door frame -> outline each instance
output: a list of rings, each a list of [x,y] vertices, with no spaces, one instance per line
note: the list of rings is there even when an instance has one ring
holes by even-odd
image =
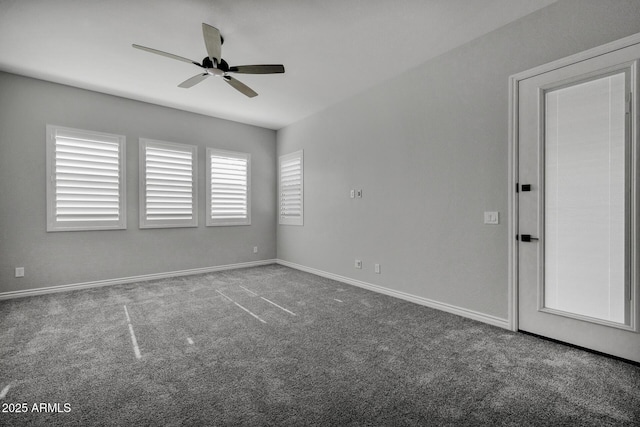
[[[509,76],[508,155],[508,172],[509,176],[508,197],[508,322],[508,328],[513,331],[518,331],[519,327],[518,258],[518,245],[516,239],[518,232],[518,199],[515,185],[518,183],[519,135],[518,123],[519,117],[518,105],[519,101],[518,92],[520,81],[602,55],[635,45],[640,44],[640,33],[632,35],[558,60]],[[640,297],[638,287],[638,280],[640,276],[637,248],[631,247],[631,293],[635,292],[636,302]],[[633,147],[638,138],[637,120],[632,120],[632,156],[639,156]],[[639,242],[637,226],[639,222],[637,218],[632,218],[631,231],[632,235],[637,237],[631,241]],[[639,115],[640,97],[634,94],[634,103],[632,107],[632,114]],[[631,202],[632,206],[638,207],[638,188],[631,195]],[[638,310],[636,306],[632,309]]]

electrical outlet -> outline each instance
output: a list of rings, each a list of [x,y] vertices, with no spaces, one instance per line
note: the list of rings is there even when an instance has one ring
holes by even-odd
[[[353,198],[351,199],[355,198],[355,191],[356,190],[352,189],[350,191],[350,198]]]
[[[357,191],[356,189],[356,197],[358,198],[362,198],[363,192],[363,190],[362,189],[358,189]]]
[[[497,212],[484,212],[484,223],[494,225],[499,224],[499,213]]]
[[[362,261],[357,259],[355,261],[355,268],[358,269],[362,269]]]
[[[258,246],[254,246],[253,248],[253,252],[254,254],[258,252]]]
[[[374,271],[376,274],[380,274],[381,272],[380,268],[380,264],[376,263],[375,265],[374,263]]]
[[[20,278],[25,276],[25,268],[23,267],[19,267],[15,269],[15,276],[16,278]]]

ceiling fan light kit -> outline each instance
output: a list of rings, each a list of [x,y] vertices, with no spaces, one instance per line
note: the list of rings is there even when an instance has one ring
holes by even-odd
[[[205,70],[177,85],[181,88],[189,88],[199,83],[210,76],[220,77],[231,86],[246,96],[251,98],[257,96],[257,93],[246,85],[230,75],[228,73],[249,74],[276,74],[285,72],[284,66],[280,64],[247,65],[231,66],[221,57],[221,48],[224,41],[218,29],[205,23],[202,24],[204,41],[208,56],[203,59],[202,63],[183,57],[140,45],[134,44],[132,46],[138,49],[184,62],[191,63]]]

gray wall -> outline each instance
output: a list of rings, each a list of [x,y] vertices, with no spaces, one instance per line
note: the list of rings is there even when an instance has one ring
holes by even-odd
[[[640,1],[610,0],[563,0],[420,66],[385,83],[278,132],[278,155],[304,148],[305,176],[305,226],[278,226],[278,258],[295,263],[501,318],[507,318],[508,276],[507,232],[508,164],[508,77],[512,74],[636,33],[640,31]],[[501,225],[483,225],[483,211],[500,211]],[[349,189],[363,188],[363,199],[349,199]],[[354,258],[363,259],[363,270],[354,269]],[[382,275],[374,274],[373,263],[381,263]]]
[[[0,292],[12,291],[213,266],[275,258],[276,250],[275,210],[276,186],[275,168],[276,138],[275,131],[194,114],[0,72]],[[45,124],[51,124],[125,135],[127,163],[127,230],[46,233]],[[155,229],[139,230],[138,225],[138,137],[198,145],[199,226],[195,228]],[[252,153],[252,226],[205,227],[205,146]],[[15,267],[26,267],[26,276],[20,279],[15,278]],[[252,254],[253,245],[259,247],[259,254]]]

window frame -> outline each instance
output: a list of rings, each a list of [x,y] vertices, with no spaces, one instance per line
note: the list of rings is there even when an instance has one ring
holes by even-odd
[[[299,150],[285,155],[279,156],[278,165],[278,225],[291,225],[304,226],[304,155],[303,150]],[[281,196],[282,198],[282,163],[291,160],[299,157],[300,161],[300,217],[291,217],[283,216],[282,203]]]
[[[198,174],[197,170],[198,162],[198,147],[193,145],[159,140],[141,137],[139,140],[139,229],[146,229],[171,228],[189,228],[198,227]],[[192,219],[170,219],[156,220],[147,218],[147,188],[146,171],[147,167],[146,156],[146,148],[150,145],[176,151],[190,152],[192,155],[192,190],[191,194],[192,206]]]
[[[206,226],[210,227],[217,226],[246,226],[251,225],[251,187],[251,154],[249,153],[225,150],[208,147],[206,151],[206,170],[207,176],[206,199]],[[238,219],[214,219],[211,214],[212,204],[212,183],[211,158],[213,154],[219,157],[226,157],[246,160],[247,192],[246,190],[247,208],[247,214],[246,218]]]
[[[113,230],[127,229],[126,182],[126,137],[122,135],[46,124],[46,203],[47,207],[46,214],[47,219],[46,232],[80,231]],[[114,140],[105,142],[118,144],[118,220],[112,221],[108,220],[102,221],[57,221],[56,214],[57,191],[56,178],[56,139],[58,132],[89,138],[93,137],[99,140]]]

